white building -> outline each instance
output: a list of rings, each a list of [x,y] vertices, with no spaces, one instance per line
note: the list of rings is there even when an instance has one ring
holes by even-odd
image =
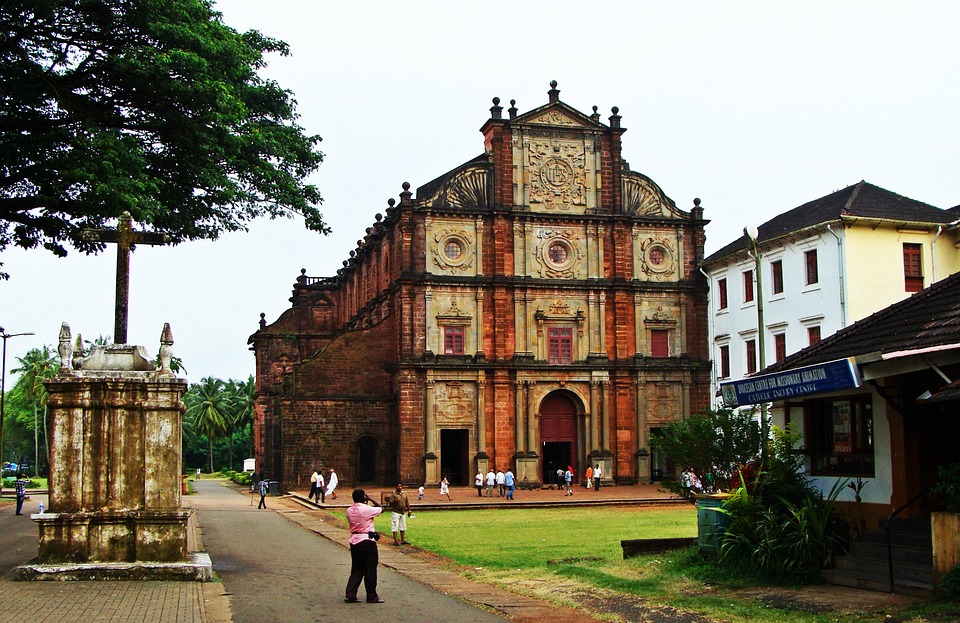
[[[862,182],[789,210],[760,225],[750,239],[746,234],[706,258],[702,266],[709,279],[709,341],[714,362],[713,393],[716,397],[719,382],[739,380],[798,351],[856,321],[901,300],[960,269],[957,221],[960,207],[943,210]],[[762,332],[757,330],[762,315]]]

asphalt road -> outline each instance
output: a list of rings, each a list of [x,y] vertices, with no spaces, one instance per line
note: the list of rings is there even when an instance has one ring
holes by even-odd
[[[191,497],[191,504],[197,509],[203,542],[213,561],[213,568],[230,597],[234,623],[390,621],[394,623],[430,623],[440,621],[455,621],[459,623],[503,623],[504,619],[495,614],[481,610],[380,566],[378,592],[385,604],[344,604],[344,592],[350,565],[349,551],[287,520],[272,510],[258,510],[251,500],[217,481],[194,481],[198,495]],[[364,599],[365,593],[361,586],[359,598]]]

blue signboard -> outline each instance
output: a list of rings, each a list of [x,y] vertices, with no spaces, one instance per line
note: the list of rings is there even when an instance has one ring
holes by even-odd
[[[861,385],[861,379],[853,357],[794,369],[783,372],[753,377],[739,381],[721,384],[721,390],[725,406],[731,407],[777,401],[804,396],[841,390],[857,388]]]

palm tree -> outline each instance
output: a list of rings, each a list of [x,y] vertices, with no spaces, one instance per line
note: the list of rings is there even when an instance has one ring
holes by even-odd
[[[209,471],[213,473],[213,443],[214,439],[225,434],[230,428],[230,422],[232,405],[224,381],[211,377],[204,377],[199,383],[191,387],[184,397],[184,401],[186,405],[185,422],[191,429],[194,434],[204,434],[208,440],[209,464]]]
[[[247,424],[252,422],[253,408],[253,395],[255,384],[252,374],[246,382],[230,379],[226,384],[226,390],[229,396],[231,405],[229,438],[228,443],[229,467],[233,470],[233,433],[238,430],[243,431]]]
[[[58,356],[49,346],[45,345],[41,349],[35,348],[30,350],[21,358],[17,358],[20,366],[11,371],[21,375],[16,383],[21,387],[25,397],[32,404],[34,419],[35,453],[34,458],[34,476],[38,476],[39,462],[38,421],[38,411],[41,407],[43,411],[44,433],[44,438],[47,439],[46,423],[47,419],[47,402],[48,394],[44,385],[43,381],[54,376],[59,369],[60,365]]]

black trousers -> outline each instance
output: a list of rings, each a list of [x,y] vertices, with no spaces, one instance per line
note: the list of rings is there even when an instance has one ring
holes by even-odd
[[[366,594],[366,601],[378,601],[377,587],[378,547],[373,539],[368,539],[350,546],[351,558],[351,571],[346,588],[346,599],[351,600],[357,599],[357,594],[362,579]]]
[[[260,501],[258,507],[258,509],[262,508],[266,509],[265,500],[265,494],[261,494],[260,497]]]
[[[25,496],[17,495],[16,500],[16,514],[21,516],[22,512],[22,508],[25,500]]]

